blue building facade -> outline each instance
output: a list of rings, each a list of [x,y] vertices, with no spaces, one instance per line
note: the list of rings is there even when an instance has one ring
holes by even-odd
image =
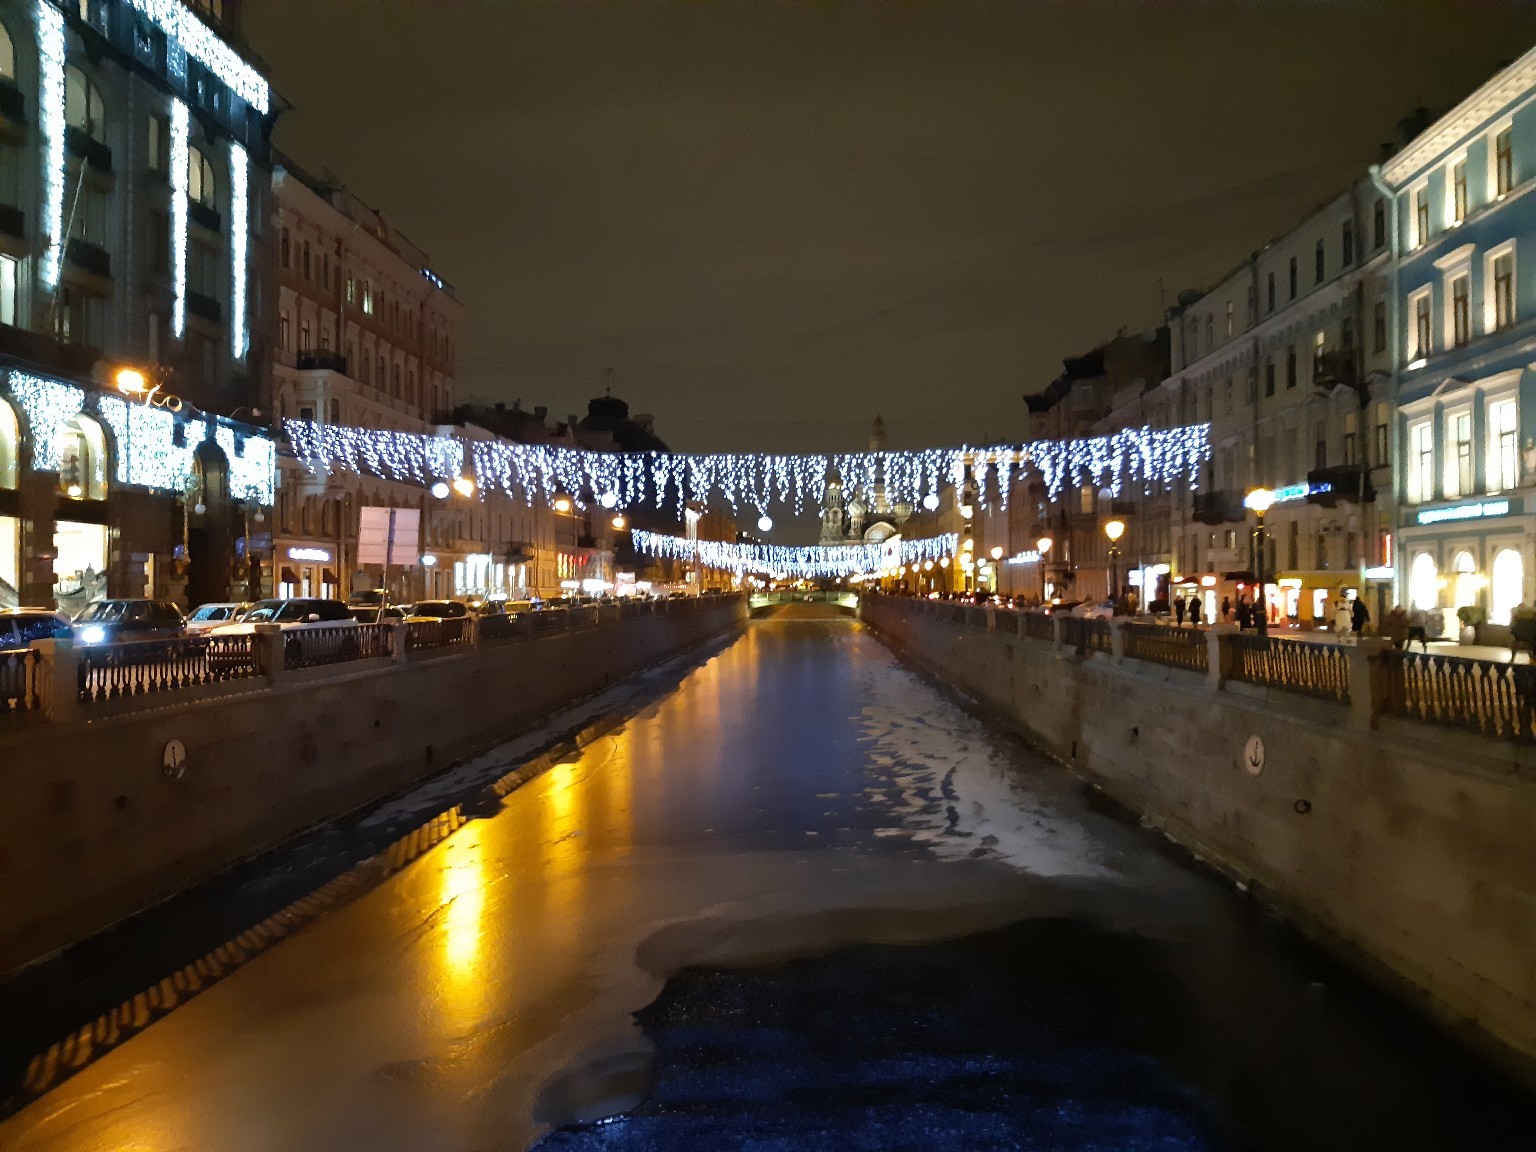
[[[1391,266],[1395,345],[1398,540],[1394,557],[1399,602],[1440,614],[1448,629],[1455,628],[1455,609],[1473,604],[1487,609],[1491,623],[1507,623],[1512,607],[1532,600],[1536,585],[1536,242],[1536,60],[1535,49],[1496,75],[1372,174],[1390,207],[1396,257]]]

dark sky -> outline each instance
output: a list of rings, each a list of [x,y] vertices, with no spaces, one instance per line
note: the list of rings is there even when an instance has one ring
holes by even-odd
[[[874,413],[884,414],[896,448],[1020,434],[1023,393],[1044,386],[1071,355],[1124,327],[1149,328],[1180,288],[1207,284],[1364,169],[1413,105],[1447,106],[1536,41],[1536,7],[1485,4],[1012,3],[1005,0],[576,2],[572,0],[248,0],[248,34],[292,108],[281,121],[277,141],[310,169],[330,168],[426,250],[469,308],[460,364],[460,392],[574,413],[612,384],[677,449],[849,450],[860,448]]]

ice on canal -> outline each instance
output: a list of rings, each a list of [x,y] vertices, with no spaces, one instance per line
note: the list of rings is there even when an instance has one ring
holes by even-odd
[[[0,1125],[0,1149],[262,1152],[482,1152],[493,1149],[859,1149],[863,1148],[1184,1149],[1533,1149],[1530,1102],[1142,828],[1095,805],[1084,783],[984,724],[901,665],[866,629],[826,607],[792,606],[757,622],[616,731],[524,786],[413,865],[275,947]]]

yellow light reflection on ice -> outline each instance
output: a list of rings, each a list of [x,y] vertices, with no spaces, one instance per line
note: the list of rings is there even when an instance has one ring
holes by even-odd
[[[448,844],[442,874],[441,902],[444,907],[442,920],[445,975],[455,985],[474,982],[481,959],[483,921],[485,906],[485,863],[481,821],[472,821],[458,832]]]

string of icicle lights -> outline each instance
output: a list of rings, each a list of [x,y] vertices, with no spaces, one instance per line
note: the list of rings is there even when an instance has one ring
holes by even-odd
[[[823,505],[830,469],[849,493],[856,487],[868,492],[882,485],[891,504],[935,508],[941,487],[972,484],[979,504],[1007,506],[1013,478],[1032,469],[1042,478],[1053,501],[1066,489],[1090,485],[1119,498],[1128,487],[1148,494],[1155,486],[1181,483],[1196,487],[1199,467],[1211,457],[1208,423],[1164,429],[1132,428],[1104,436],[1036,441],[1021,445],[819,455],[614,453],[485,439],[388,431],[289,419],[284,426],[297,456],[314,475],[338,471],[424,485],[472,478],[480,495],[499,494],[531,504],[567,497],[580,506],[593,499],[605,509],[695,501],[738,510],[743,505],[765,515],[770,504],[792,505],[796,513]]]
[[[739,574],[749,572],[788,578],[842,577],[875,573],[899,565],[911,565],[953,556],[958,546],[958,534],[899,541],[890,546],[874,544],[792,547],[693,540],[636,529],[630,535],[636,552],[666,559],[673,559]]]

